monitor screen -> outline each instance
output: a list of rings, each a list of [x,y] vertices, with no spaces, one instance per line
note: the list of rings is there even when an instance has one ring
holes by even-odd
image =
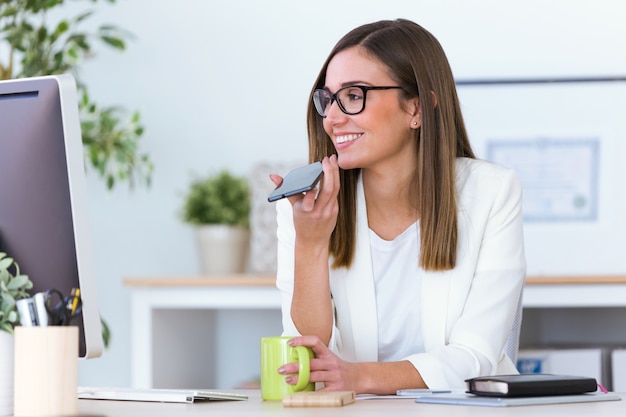
[[[55,288],[67,296],[73,288],[81,288],[82,312],[69,323],[79,327],[79,355],[83,358],[100,356],[102,349],[101,325],[97,301],[88,222],[83,151],[75,80],[69,75],[50,76],[0,81],[0,249],[18,262],[21,272],[29,276],[34,285],[31,294]]]

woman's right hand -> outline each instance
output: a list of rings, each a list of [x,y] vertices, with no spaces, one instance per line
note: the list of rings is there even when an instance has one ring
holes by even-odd
[[[319,186],[316,190],[288,197],[293,209],[294,223],[297,238],[300,243],[309,244],[321,243],[327,245],[331,234],[335,227],[339,208],[337,198],[340,186],[339,169],[336,154],[323,158],[322,163],[324,174]],[[269,176],[277,187],[282,183],[282,177],[275,175]]]
[[[300,334],[315,335],[325,343],[329,343],[332,334],[333,312],[329,283],[329,244],[331,235],[336,225],[339,208],[337,197],[340,185],[337,157],[333,155],[322,159],[322,164],[324,175],[317,189],[306,193],[288,197],[293,209],[293,219],[295,230],[294,255],[294,268],[293,272],[294,282],[290,314],[294,325]],[[283,181],[280,177],[273,177],[277,185]],[[313,310],[317,314],[309,314]]]

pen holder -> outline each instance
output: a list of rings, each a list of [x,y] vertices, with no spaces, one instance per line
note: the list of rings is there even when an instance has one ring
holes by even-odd
[[[78,414],[77,386],[78,382],[78,328],[73,326],[23,327],[17,326],[15,331],[14,402],[14,416],[74,416]]]

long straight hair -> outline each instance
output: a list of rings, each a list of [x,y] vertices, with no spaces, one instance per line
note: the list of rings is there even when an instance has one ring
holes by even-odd
[[[453,75],[443,49],[434,36],[417,24],[408,20],[381,21],[360,26],[347,34],[336,44],[323,66],[312,89],[308,107],[307,120],[309,143],[309,160],[313,162],[335,153],[334,145],[324,130],[322,117],[318,115],[312,103],[312,96],[315,89],[324,87],[328,65],[335,55],[351,47],[359,46],[388,67],[390,76],[402,87],[402,99],[419,97],[421,105],[422,125],[416,130],[417,150],[417,164],[411,189],[412,201],[420,217],[420,244],[419,265],[426,270],[437,271],[452,269],[456,266],[458,236],[457,197],[455,175],[455,161],[457,157],[475,158],[469,142],[461,112]],[[329,246],[334,268],[349,267],[353,261],[356,241],[356,185],[361,169],[340,170],[339,212],[336,227],[331,236]]]

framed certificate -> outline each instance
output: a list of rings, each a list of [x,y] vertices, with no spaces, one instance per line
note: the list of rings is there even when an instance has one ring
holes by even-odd
[[[578,139],[554,140],[541,138],[524,140],[489,140],[487,144],[487,159],[514,169],[520,177],[523,187],[523,208],[525,221],[595,221],[598,215],[599,139]]]

